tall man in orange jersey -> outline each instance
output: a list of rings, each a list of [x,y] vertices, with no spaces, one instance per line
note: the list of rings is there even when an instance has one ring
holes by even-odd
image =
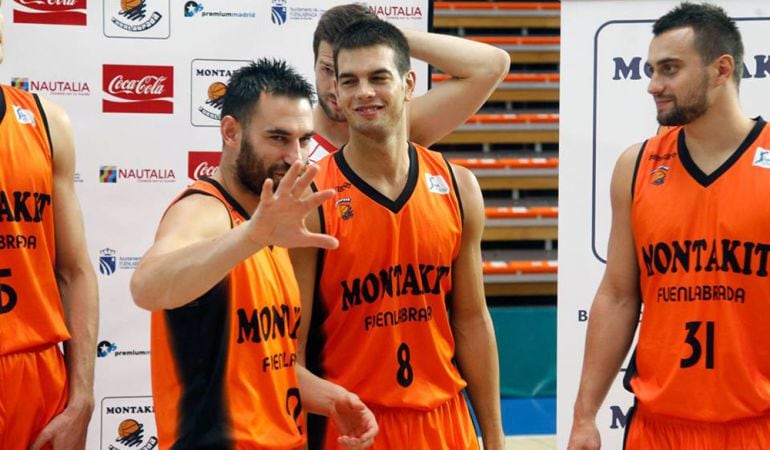
[[[412,98],[416,74],[410,70],[408,41],[397,28],[381,20],[363,20],[348,27],[334,48],[337,101],[347,120],[351,138],[341,150],[319,162],[315,189],[334,189],[334,198],[308,217],[308,228],[335,236],[340,242],[339,249],[297,249],[292,255],[306,312],[312,311],[312,320],[302,320],[301,347],[307,335],[307,366],[323,377],[359,395],[375,413],[381,430],[373,446],[382,449],[478,449],[478,442],[462,391],[466,387],[480,425],[485,449],[503,449],[504,441],[500,417],[497,351],[492,324],[485,302],[481,270],[480,242],[484,221],[482,196],[476,180],[467,169],[450,165],[440,154],[408,141],[406,105]],[[310,448],[332,449],[339,431],[331,424],[323,424],[309,430]]]
[[[302,313],[297,285],[285,247],[301,246],[336,247],[336,238],[308,232],[302,221],[305,215],[331,196],[331,191],[302,196],[318,169],[311,166],[303,175],[300,154],[312,135],[312,87],[283,61],[263,60],[238,70],[231,79],[224,100],[220,131],[224,145],[219,171],[191,185],[170,205],[162,219],[155,240],[132,277],[131,290],[137,305],[152,311],[152,383],[160,449],[292,449],[305,443],[304,410],[331,416],[344,431],[339,444],[357,449],[368,444],[378,431],[374,417],[358,397],[315,376],[296,364],[296,338]]]
[[[88,256],[81,213],[74,189],[75,151],[68,116],[60,107],[33,94],[0,84],[0,447],[4,450],[20,450],[48,448],[67,450],[84,450],[88,425],[94,407],[93,378],[98,314],[96,278]],[[0,62],[3,56],[2,18],[0,14]],[[64,356],[59,349],[60,342],[64,342]]]
[[[423,95],[412,99],[407,106],[407,136],[412,141],[427,147],[443,138],[464,122],[480,108],[510,69],[510,58],[504,50],[482,43],[447,35],[402,29],[410,47],[411,56],[426,62],[451,78],[439,83]],[[367,6],[360,4],[347,4],[331,8],[322,15],[315,31],[313,41],[315,80],[319,100],[313,111],[315,133],[309,147],[309,161],[314,162],[348,142],[349,136],[347,120],[338,103],[338,98],[333,85],[335,81],[333,55],[334,42],[350,24],[363,19],[376,19]]]
[[[628,351],[644,305],[637,348],[627,371],[625,384],[637,400],[627,423],[626,450],[757,450],[770,448],[770,318],[770,281],[768,277],[770,208],[765,207],[770,196],[770,162],[766,158],[770,143],[770,131],[762,118],[748,118],[739,107],[738,89],[743,71],[743,47],[737,25],[718,6],[683,3],[656,21],[647,61],[652,76],[648,89],[656,104],[658,122],[671,129],[627,149],[617,161],[611,184],[613,216],[606,270],[591,308],[583,369],[569,444],[571,450],[599,450],[600,436],[595,423],[596,414]]]

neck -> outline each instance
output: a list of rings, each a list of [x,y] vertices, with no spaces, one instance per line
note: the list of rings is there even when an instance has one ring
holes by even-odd
[[[315,131],[318,134],[322,136],[337,148],[342,147],[348,140],[349,135],[347,122],[337,122],[330,119],[319,105],[316,105],[313,110],[313,119]]]
[[[726,152],[732,153],[746,137],[752,128],[755,122],[741,111],[737,98],[730,101],[716,102],[706,113],[694,121],[684,126],[687,145],[691,153],[712,154],[718,154]]]
[[[368,181],[374,179],[386,180],[390,183],[401,184],[405,182],[409,169],[409,163],[408,144],[405,133],[397,133],[383,137],[372,137],[352,132],[348,143],[343,150],[345,158],[352,169],[364,179]]]

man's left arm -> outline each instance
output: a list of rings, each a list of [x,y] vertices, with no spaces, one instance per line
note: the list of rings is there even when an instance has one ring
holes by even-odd
[[[468,394],[479,425],[485,450],[503,450],[504,444],[500,406],[499,367],[497,347],[492,321],[486,305],[483,281],[480,243],[485,221],[482,193],[474,176],[468,169],[452,165],[464,211],[464,215],[461,250],[453,265],[453,296],[450,313],[451,323],[456,345],[456,358],[462,375],[468,383],[466,390]]]
[[[88,256],[82,214],[74,189],[75,151],[69,119],[65,111],[55,104],[41,99],[48,123],[53,150],[53,207],[56,249],[56,275],[67,326],[72,338],[64,342],[64,354],[68,380],[68,402],[64,411],[53,419],[43,430],[31,448],[35,449],[50,441],[55,449],[84,449],[88,425],[94,408],[93,384],[94,380],[94,362],[96,351],[96,337],[98,325],[98,296],[95,273]]]

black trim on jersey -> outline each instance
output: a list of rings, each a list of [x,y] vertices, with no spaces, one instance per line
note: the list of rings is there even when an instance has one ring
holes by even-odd
[[[365,195],[375,202],[380,204],[394,213],[398,213],[408,201],[416,187],[419,173],[419,159],[415,147],[410,143],[408,143],[409,165],[410,163],[407,181],[404,189],[395,201],[389,199],[367,183],[357,175],[347,163],[344,157],[342,148],[333,154],[335,162],[344,176],[358,189]]]
[[[53,157],[54,149],[51,137],[50,130],[46,114],[43,108],[42,104],[38,95],[34,93],[32,95],[38,108],[40,114],[43,121],[43,124],[49,144],[49,148],[51,153],[51,157]]]
[[[631,384],[632,379],[638,375],[638,371],[636,363],[636,348],[635,348],[629,360],[629,364],[624,375],[623,380],[623,386],[628,392],[633,393],[633,390]]]
[[[230,312],[228,299],[231,294],[230,281],[228,276],[192,303],[180,308],[164,311],[170,347],[181,384],[181,395],[178,406],[178,426],[176,440],[171,449],[234,449],[234,441],[230,427],[231,422],[225,397],[225,374],[229,351]]]
[[[222,195],[227,201],[233,209],[241,215],[247,220],[250,220],[250,215],[238,202],[220,183],[215,180],[211,178],[205,177],[199,178],[199,180],[210,184],[216,188]]]
[[[325,249],[318,249],[314,285],[314,296],[310,323],[305,348],[305,366],[311,373],[323,377],[323,372],[321,366],[321,352],[326,343],[326,338],[320,327],[329,315],[318,294],[325,255]],[[322,450],[326,437],[326,432],[329,420],[324,416],[308,413],[306,422],[307,428],[307,444],[308,450]],[[323,207],[319,205],[318,208],[320,233],[326,233],[326,227]],[[315,182],[311,182],[310,187],[313,192],[319,192]]]
[[[454,171],[451,165],[447,159],[442,155],[442,158],[446,164],[450,174],[452,183],[458,203],[460,211],[461,217],[461,223],[464,223],[464,211],[460,192]]]
[[[733,166],[757,138],[762,131],[766,123],[760,116],[755,118],[756,122],[754,126],[746,137],[739,146],[728,159],[713,172],[707,175],[698,167],[692,159],[686,144],[685,132],[683,128],[679,133],[677,146],[681,162],[686,171],[700,184],[704,187],[707,187],[715,181],[731,167]]]
[[[5,116],[6,111],[7,107],[5,96],[5,92],[3,88],[1,86],[0,88],[0,124],[1,124]]]
[[[633,200],[635,192],[635,188],[636,180],[644,151],[649,140],[645,140],[641,147],[637,156],[635,164],[631,181],[631,199]]]
[[[632,421],[636,411],[637,405],[637,399],[635,396],[633,405],[629,408],[624,429],[624,432],[622,446],[621,448],[624,450],[627,448],[627,441]]]

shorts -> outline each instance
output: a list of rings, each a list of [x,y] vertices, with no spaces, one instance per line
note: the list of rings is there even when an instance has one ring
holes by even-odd
[[[770,450],[770,415],[741,419],[725,422],[703,422],[663,416],[651,413],[637,403],[629,417],[624,445],[624,450],[727,450],[731,449],[750,450]]]
[[[68,389],[65,362],[57,344],[39,350],[5,355],[0,355],[0,450],[27,450],[45,426],[57,415],[64,410],[67,402]],[[44,450],[51,446],[43,446]]]
[[[388,408],[369,405],[378,423],[380,430],[371,449],[376,450],[437,450],[441,449],[462,450],[479,450],[479,442],[463,393],[459,392],[456,396],[433,410],[425,411],[403,408]],[[339,434],[330,419],[327,424],[324,450],[342,449],[336,441]]]

